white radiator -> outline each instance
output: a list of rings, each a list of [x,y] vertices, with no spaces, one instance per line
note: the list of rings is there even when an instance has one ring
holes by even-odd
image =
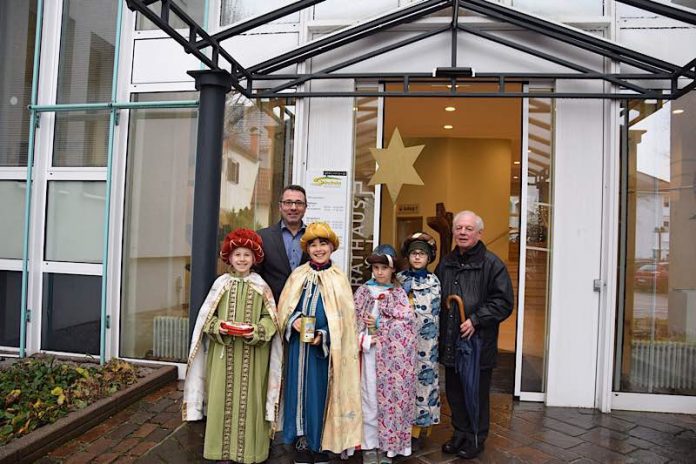
[[[630,379],[632,386],[650,389],[657,388],[691,389],[696,388],[696,343],[665,341],[632,341],[632,361]]]
[[[156,316],[153,322],[153,356],[158,359],[175,361],[186,362],[188,354],[189,332],[189,319],[186,317],[170,316]]]

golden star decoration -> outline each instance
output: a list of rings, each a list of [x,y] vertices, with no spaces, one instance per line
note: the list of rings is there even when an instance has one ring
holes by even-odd
[[[378,165],[376,172],[369,181],[369,185],[384,184],[386,185],[393,202],[396,203],[398,196],[403,185],[424,185],[424,183],[418,174],[413,165],[425,146],[423,145],[405,147],[397,127],[395,129],[388,146],[386,149],[370,148],[372,154]]]

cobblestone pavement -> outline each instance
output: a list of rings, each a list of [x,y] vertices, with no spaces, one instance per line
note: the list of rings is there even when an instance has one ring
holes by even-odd
[[[484,453],[470,462],[479,463],[642,463],[696,463],[696,415],[641,413],[621,411],[605,414],[588,409],[546,407],[541,404],[516,402],[507,394],[492,393],[491,429]],[[203,423],[181,423],[179,411],[182,385],[179,381],[153,393],[36,462],[43,464],[102,463],[202,463]],[[405,464],[463,463],[467,461],[441,453],[440,446],[450,437],[448,409],[446,403],[443,407],[443,422],[412,456],[394,461]],[[292,453],[283,444],[273,444],[268,464],[292,464]],[[346,462],[352,464],[362,462],[357,456]]]

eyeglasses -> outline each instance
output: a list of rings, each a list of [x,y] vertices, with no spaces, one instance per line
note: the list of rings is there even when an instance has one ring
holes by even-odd
[[[426,257],[427,255],[428,254],[424,252],[419,250],[415,250],[417,251],[413,251],[409,254],[412,256],[419,257]]]
[[[294,206],[298,208],[301,208],[306,206],[306,202],[299,200],[294,201],[290,200],[282,200],[284,201],[280,201],[280,203],[283,207],[288,208],[292,208],[290,207]]]

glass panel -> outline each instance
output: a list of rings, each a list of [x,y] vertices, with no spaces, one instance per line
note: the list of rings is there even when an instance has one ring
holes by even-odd
[[[179,6],[197,23],[201,26],[204,26],[204,8],[206,1],[204,0],[181,0],[174,2]],[[136,30],[158,30],[159,28],[153,23],[142,15],[138,14],[136,24]],[[169,24],[176,28],[187,28],[186,24],[174,13],[170,13]],[[161,3],[157,2],[148,7],[159,15],[161,11]]]
[[[64,0],[63,9],[58,80],[57,103],[70,103],[103,102],[111,100],[115,34],[115,21],[118,3],[112,0]]]
[[[63,274],[45,274],[43,280],[42,337],[41,348],[45,350],[98,355],[100,351],[101,276],[94,276]]]
[[[694,189],[696,172],[696,92],[692,92],[674,102],[631,102],[625,115],[628,129],[624,137],[624,174],[622,260],[623,305],[619,308],[617,322],[617,367],[614,388],[620,391],[688,395],[696,395],[696,251],[693,243],[696,214],[696,196]]]
[[[31,101],[31,91],[36,18],[36,0],[2,0],[0,4],[0,62],[2,66],[0,73],[0,141],[0,166],[26,166],[27,160],[29,124],[30,114],[27,108]]]
[[[13,271],[0,271],[0,346],[19,347],[21,299],[21,289],[22,273]]]
[[[2,217],[0,224],[0,258],[13,259],[22,259],[23,234],[25,199],[26,191],[25,187],[26,183],[22,181],[0,181],[0,217]]]
[[[53,167],[105,167],[107,158],[109,116],[108,112],[61,112],[55,113],[55,127],[54,144]]]
[[[354,0],[350,2],[346,2],[341,0],[327,0],[327,1],[316,5],[314,11],[314,19],[325,19],[358,20],[371,18],[380,14],[399,8],[399,6],[406,6],[412,3],[419,3],[420,0],[409,2],[394,0]]]
[[[121,332],[120,355],[124,357],[185,361],[188,344],[188,315],[192,219],[196,145],[197,113],[195,109],[131,109],[127,162],[121,306]],[[198,94],[190,93],[158,93],[134,95],[134,101],[194,100]],[[161,342],[171,333],[162,324],[179,327],[177,338]],[[169,345],[179,339],[178,353]]]
[[[51,181],[48,185],[48,195],[45,246],[45,260],[52,261],[94,263],[101,263],[103,251],[103,226],[105,202],[105,182],[98,181]]]
[[[257,0],[221,0],[221,25],[224,26],[233,24],[252,17],[267,13],[294,2],[291,0],[265,0],[261,2]],[[274,21],[274,23],[295,23],[299,22],[299,13],[295,13]]]
[[[600,16],[604,14],[604,0],[577,0],[570,2],[560,2],[556,0],[512,0],[513,6],[522,10],[542,16],[553,17],[578,15],[576,16],[598,15]]]
[[[255,229],[267,226],[280,219],[277,201],[284,186],[290,183],[295,115],[294,102],[285,99],[259,100],[250,101],[238,93],[228,97],[225,118],[225,128],[223,144],[223,173],[221,181],[220,227],[219,236],[220,242],[228,232],[237,227],[245,227]]]
[[[374,227],[375,203],[375,186],[367,185],[375,172],[376,163],[369,149],[377,146],[378,125],[379,121],[378,99],[373,97],[357,97],[354,102],[355,126],[354,177],[352,211],[352,222],[350,242],[350,275],[351,285],[355,289],[371,277],[370,267],[365,266],[365,260],[371,253],[375,246]],[[358,84],[357,89],[361,91],[377,91],[378,87],[373,85]]]
[[[526,220],[527,224],[524,311],[521,383],[521,390],[527,392],[545,392],[546,330],[549,290],[551,216],[552,200],[553,119],[553,101],[548,99],[529,98],[528,131],[527,204]]]

